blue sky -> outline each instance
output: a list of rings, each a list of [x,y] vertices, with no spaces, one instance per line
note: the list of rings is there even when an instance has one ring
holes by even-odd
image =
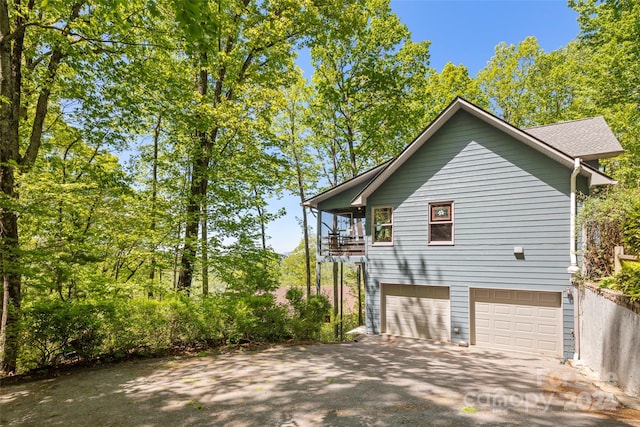
[[[503,41],[509,44],[517,44],[528,36],[535,36],[543,50],[549,52],[566,45],[578,35],[577,13],[568,7],[566,0],[391,0],[391,7],[411,32],[413,41],[430,40],[431,66],[440,71],[447,62],[466,65],[471,76],[475,76],[493,55],[495,46]],[[291,195],[278,200],[272,200],[269,209],[272,213],[283,206],[287,211],[287,215],[269,225],[267,231],[270,237],[269,243],[277,253],[286,253],[295,248],[302,238],[302,232],[297,218],[302,217],[298,199]]]

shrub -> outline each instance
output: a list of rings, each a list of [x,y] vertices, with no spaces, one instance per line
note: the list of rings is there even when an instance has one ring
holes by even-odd
[[[25,308],[23,315],[25,338],[25,351],[22,356],[22,363],[27,367],[42,367],[54,365],[62,359],[78,358],[85,359],[98,355],[101,351],[105,333],[103,326],[105,318],[110,318],[114,307],[110,303],[89,301],[79,301],[69,302],[56,299],[52,300],[47,299],[36,302]]]
[[[224,310],[226,319],[224,328],[227,341],[231,343],[248,342],[262,342],[279,341],[288,336],[286,329],[286,317],[287,313],[285,308],[276,304],[274,296],[269,293],[254,295],[245,293],[227,292],[225,298]]]
[[[635,268],[625,265],[620,273],[615,276],[615,284],[611,287],[620,291],[631,298],[632,301],[640,301],[640,268]]]
[[[619,187],[615,187],[584,199],[581,209],[578,222],[585,232],[585,242],[586,278],[595,279],[612,275],[613,271],[613,248],[623,242],[628,245],[629,250],[639,242],[638,231],[640,231],[640,215],[637,210],[640,205],[640,189]]]
[[[632,207],[624,223],[623,237],[623,241],[627,250],[634,254],[640,254],[640,197]]]
[[[301,339],[319,339],[321,330],[325,316],[329,314],[331,306],[327,298],[323,295],[310,296],[307,300],[303,299],[303,292],[301,288],[292,287],[286,292],[286,297],[293,309],[293,315],[289,321],[289,327],[294,338]]]

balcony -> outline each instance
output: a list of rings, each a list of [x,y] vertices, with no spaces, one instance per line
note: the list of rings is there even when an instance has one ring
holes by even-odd
[[[327,236],[323,236],[321,240],[321,245],[320,252],[321,256],[337,256],[341,257],[358,256],[365,256],[365,237],[344,235],[342,234],[331,233]]]

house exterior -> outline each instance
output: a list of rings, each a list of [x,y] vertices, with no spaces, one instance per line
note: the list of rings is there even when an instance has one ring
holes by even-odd
[[[596,169],[598,159],[619,155],[622,149],[602,118],[596,118],[527,130],[518,129],[463,99],[457,98],[412,142],[396,157],[306,201],[304,205],[318,210],[318,262],[356,262],[364,266],[366,328],[368,333],[381,333],[436,340],[481,347],[551,354],[571,358],[575,350],[576,317],[572,273],[579,271],[575,230],[576,194],[588,192],[594,186],[615,184],[613,180]]]

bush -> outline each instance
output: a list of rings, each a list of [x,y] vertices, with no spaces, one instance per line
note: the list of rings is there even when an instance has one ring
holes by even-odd
[[[20,361],[27,367],[43,367],[57,364],[60,360],[74,358],[84,359],[96,356],[102,350],[101,346],[105,332],[103,326],[105,318],[111,318],[113,307],[110,303],[88,301],[70,302],[54,299],[56,300],[42,300],[25,308],[23,315],[25,338],[25,350]]]
[[[57,365],[63,361],[82,361],[104,356],[124,357],[132,353],[142,352],[148,354],[158,353],[175,346],[201,346],[214,345],[224,341],[231,343],[252,342],[276,342],[293,337],[299,339],[319,339],[325,315],[329,313],[330,304],[325,296],[315,296],[303,300],[302,290],[293,288],[287,295],[293,310],[277,304],[274,295],[266,292],[257,294],[235,291],[203,297],[190,297],[180,294],[166,295],[162,300],[123,297],[99,300],[81,300],[63,301],[59,299],[44,299],[25,305],[23,313],[24,337],[20,363],[20,371]]]
[[[640,301],[640,262],[625,262],[623,265],[622,271],[614,277],[616,283],[611,287],[620,291],[631,298],[632,301]]]
[[[245,293],[227,292],[225,296],[224,310],[226,319],[224,331],[226,339],[229,343],[252,342],[261,342],[280,341],[288,336],[286,328],[286,318],[287,312],[285,308],[276,304],[274,295],[269,293],[254,295]]]
[[[292,287],[286,292],[286,297],[293,309],[293,315],[289,322],[289,327],[294,338],[299,339],[319,339],[321,330],[325,316],[330,313],[330,304],[327,298],[323,295],[310,296],[307,300],[303,299],[303,292],[301,288]]]
[[[84,300],[64,301],[57,299],[46,299],[30,304],[23,310],[24,343],[20,360],[21,370],[53,366],[64,360],[86,360],[106,355],[121,357],[133,352],[156,353],[175,346],[201,346],[220,342],[223,335],[223,318],[220,296],[195,300],[183,295],[172,295],[163,300],[151,300],[144,298],[122,298],[99,301]]]
[[[586,279],[596,279],[612,275],[613,271],[613,248],[624,241],[629,250],[633,251],[632,247],[638,244],[640,227],[640,214],[637,209],[640,205],[640,189],[634,188],[615,187],[585,199],[582,205],[578,222],[585,232],[585,249]]]
[[[628,252],[635,254],[640,254],[640,199],[637,199],[630,211],[627,218],[624,223],[623,240],[625,246]]]

